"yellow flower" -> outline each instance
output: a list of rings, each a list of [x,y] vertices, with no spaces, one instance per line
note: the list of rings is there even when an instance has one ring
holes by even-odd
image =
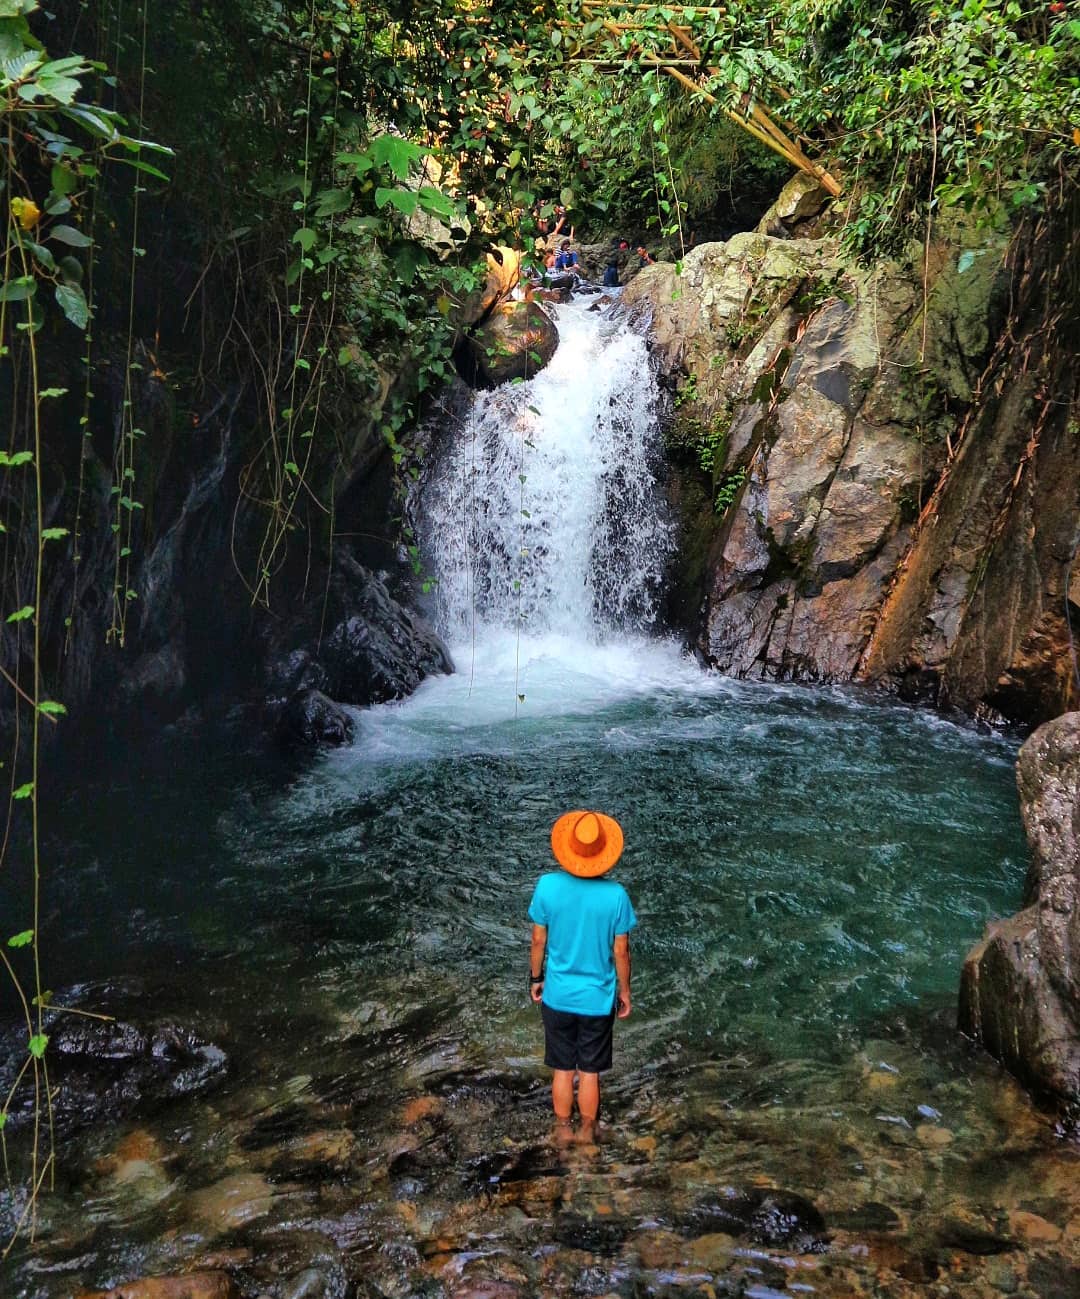
[[[1078,128],[1074,128],[1072,135],[1073,142],[1078,146],[1080,146],[1080,127],[1076,127]]]
[[[16,196],[11,201],[11,211],[24,231],[31,231],[41,218],[40,210],[32,199]]]
[[[974,130],[976,135],[982,135],[984,128],[981,122],[975,124]]]

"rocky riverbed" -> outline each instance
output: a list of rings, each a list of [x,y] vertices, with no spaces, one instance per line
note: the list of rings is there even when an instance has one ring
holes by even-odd
[[[36,1243],[5,1264],[5,1293],[44,1299],[115,1288],[122,1299],[224,1299],[231,1294],[272,1299],[439,1296],[455,1299],[523,1299],[527,1296],[887,1296],[908,1299],[929,1295],[1066,1299],[1080,1286],[1080,1148],[985,1059],[945,1041],[944,1025],[915,1022],[862,1045],[827,1076],[808,1063],[732,1056],[681,1066],[677,1055],[652,1067],[613,1075],[602,1130],[593,1142],[552,1128],[543,1073],[533,1059],[508,1072],[475,1064],[464,1042],[434,1036],[428,1056],[404,1069],[393,1069],[394,1039],[409,1027],[368,1006],[350,1022],[321,1026],[317,1050],[304,1052],[307,1071],[264,1086],[256,1079],[272,1059],[247,1061],[248,1084],[228,1093],[92,1129],[63,1168],[63,1189],[43,1202]],[[144,1276],[185,1276],[184,1290],[125,1284]],[[311,1068],[321,1055],[332,1068]]]

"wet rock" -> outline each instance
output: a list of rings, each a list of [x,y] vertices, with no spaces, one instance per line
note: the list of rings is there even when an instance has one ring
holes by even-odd
[[[56,1089],[53,1110],[58,1129],[67,1133],[96,1121],[101,1116],[124,1117],[152,1104],[204,1092],[223,1078],[228,1064],[226,1053],[189,1027],[170,1020],[141,1026],[126,1020],[107,1021],[71,1016],[61,1019],[51,1030],[49,1044],[50,1078]],[[12,1110],[12,1120],[24,1119],[32,1107],[32,1095],[19,1093],[15,1100],[23,1106]],[[17,1051],[6,1051],[6,1035],[0,1033],[0,1060],[16,1062]],[[0,1086],[7,1072],[0,1064]]]
[[[553,1233],[556,1240],[566,1247],[592,1253],[610,1254],[617,1252],[634,1227],[628,1219],[615,1215],[592,1217],[572,1211],[563,1211],[556,1216]]]
[[[455,348],[454,361],[463,379],[474,388],[489,389],[517,378],[527,378],[536,373],[550,361],[558,345],[558,330],[538,302],[522,300],[504,302],[495,308],[479,326],[461,338]]]
[[[687,1235],[698,1236],[713,1233],[729,1234],[767,1246],[782,1246],[796,1253],[821,1253],[827,1248],[826,1224],[822,1215],[810,1201],[794,1193],[774,1188],[751,1187],[746,1189],[728,1188],[717,1197],[702,1201],[689,1212],[680,1224]]]
[[[327,1279],[321,1271],[315,1268],[308,1268],[285,1283],[281,1293],[281,1299],[323,1299],[327,1291]]]
[[[1080,1292],[1080,1267],[1066,1260],[1043,1255],[1032,1259],[1028,1271],[1028,1280],[1033,1291],[1042,1299],[1074,1299]]]
[[[84,1291],[77,1294],[76,1299],[238,1299],[239,1292],[233,1279],[223,1271],[202,1271],[179,1276],[150,1277],[124,1283],[108,1291]]]
[[[139,1129],[128,1134],[112,1152],[95,1162],[95,1172],[107,1179],[113,1189],[125,1189],[135,1198],[152,1203],[165,1198],[173,1189],[173,1183],[164,1166],[167,1157],[159,1141],[145,1129]]]
[[[938,1236],[941,1245],[946,1248],[959,1250],[965,1253],[978,1256],[1004,1254],[1022,1248],[1017,1241],[981,1223],[970,1215],[948,1217],[939,1225]]]
[[[1071,712],[1043,726],[1023,745],[1016,768],[1022,815],[1032,854],[1026,886],[1026,909],[1012,918],[991,923],[982,941],[968,954],[962,971],[959,1016],[960,1029],[980,1042],[1022,1080],[1039,1092],[1070,1102],[1080,1097],[1080,809],[1080,712]]]
[[[851,1232],[865,1232],[882,1233],[899,1231],[902,1225],[901,1220],[896,1211],[889,1206],[875,1201],[869,1201],[854,1209],[844,1212],[830,1214],[830,1222],[839,1229]]]
[[[293,695],[285,706],[278,721],[277,732],[279,740],[287,746],[315,747],[320,746],[338,747],[351,741],[354,730],[352,719],[343,707],[315,688],[304,688]]]
[[[187,1201],[188,1214],[205,1232],[216,1235],[233,1230],[267,1214],[272,1206],[274,1195],[273,1189],[263,1177],[250,1173],[235,1173],[195,1193]]]
[[[786,183],[777,199],[767,210],[756,227],[756,233],[784,238],[797,237],[813,237],[818,223],[814,221],[833,200],[828,190],[813,177],[803,172],[798,172]]]
[[[290,701],[302,696],[318,705],[319,716],[330,720],[330,712],[309,692],[316,692],[340,703],[363,707],[408,696],[429,675],[453,672],[453,665],[445,646],[424,619],[394,599],[384,581],[344,553],[336,557],[324,606],[302,612],[297,621],[279,630],[267,651],[267,710],[275,724]],[[344,729],[344,722],[339,718],[333,725]]]

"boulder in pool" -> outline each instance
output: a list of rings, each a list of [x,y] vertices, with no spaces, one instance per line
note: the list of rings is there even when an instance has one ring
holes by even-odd
[[[1021,913],[990,924],[981,942],[967,955],[962,972],[959,1014],[960,1030],[978,1041],[1036,1093],[1067,1103],[1080,1098],[1080,795],[1080,712],[1070,712],[1042,726],[1023,744],[1016,768],[1022,815],[1032,854]]]
[[[287,703],[279,719],[277,729],[278,738],[288,748],[339,747],[351,741],[354,729],[352,720],[344,708],[315,688],[306,688],[296,692]]]

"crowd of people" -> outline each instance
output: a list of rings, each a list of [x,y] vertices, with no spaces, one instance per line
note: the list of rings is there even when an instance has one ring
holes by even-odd
[[[534,244],[535,255],[542,268],[537,278],[541,286],[558,290],[571,289],[583,278],[580,256],[575,247],[575,229],[563,204],[545,204],[533,211],[537,232]],[[628,269],[635,265],[639,267],[654,263],[655,259],[644,245],[633,246],[624,238],[614,238],[608,252],[602,279],[603,287],[618,287],[626,281]]]

